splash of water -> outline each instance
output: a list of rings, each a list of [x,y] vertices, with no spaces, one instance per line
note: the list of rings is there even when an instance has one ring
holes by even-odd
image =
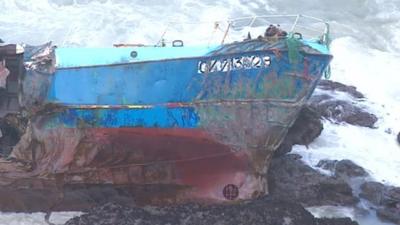
[[[167,21],[190,22],[217,20],[250,15],[283,14],[304,14],[323,18],[331,23],[333,34],[332,53],[334,57],[332,64],[332,79],[355,86],[367,96],[368,100],[359,104],[367,107],[380,118],[374,130],[348,125],[337,125],[325,122],[325,128],[321,136],[307,148],[296,146],[294,152],[301,154],[306,162],[313,166],[321,159],[350,159],[367,169],[373,179],[395,185],[400,186],[400,148],[395,141],[395,136],[400,130],[400,53],[400,0],[364,0],[354,1],[342,0],[330,1],[312,0],[302,1],[282,0],[278,1],[258,0],[226,0],[216,1],[206,0],[202,1],[186,0],[149,0],[145,1],[135,0],[0,0],[0,37],[9,42],[25,42],[33,44],[39,44],[52,40],[56,45],[69,46],[110,46],[115,43],[157,43],[165,28]],[[204,33],[211,32],[210,26],[203,26],[175,25],[173,34],[194,41],[202,41]]]

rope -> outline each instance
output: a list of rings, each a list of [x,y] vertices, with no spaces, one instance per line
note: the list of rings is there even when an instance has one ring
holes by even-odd
[[[300,42],[298,37],[297,39],[294,35],[294,33],[290,32],[286,40],[286,44],[288,49],[289,62],[292,64],[296,64],[302,61],[302,57],[303,57],[300,53],[301,42]]]
[[[332,66],[328,65],[324,72],[324,78],[326,79],[330,79],[331,75],[331,67]]]
[[[322,39],[322,43],[326,44],[326,45],[329,51],[330,49],[330,45],[332,40],[330,36],[330,29],[329,24],[326,23],[326,32],[323,34]],[[326,79],[330,79],[331,75],[331,68],[330,63],[325,70],[324,73],[325,80]]]

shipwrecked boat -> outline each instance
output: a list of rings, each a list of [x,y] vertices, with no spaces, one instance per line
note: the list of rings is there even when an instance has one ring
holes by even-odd
[[[228,21],[221,45],[185,46],[182,40],[173,41],[171,47],[162,40],[157,46],[141,46],[125,44],[110,48],[57,48],[49,44],[35,47],[27,46],[21,52],[17,45],[4,45],[0,47],[0,55],[6,65],[0,68],[1,79],[6,79],[1,98],[1,116],[12,115],[17,118],[28,118],[20,140],[0,162],[0,211],[83,210],[103,202],[114,201],[130,204],[163,204],[192,201],[207,202],[226,202],[252,198],[269,193],[266,175],[273,152],[277,148],[302,107],[327,69],[332,57],[329,53],[329,28],[327,23],[315,18],[298,15],[288,16],[261,16]],[[261,26],[267,28],[269,19],[280,17],[294,20],[293,25],[287,32],[277,26],[270,26],[266,32],[257,38],[251,38],[250,32],[246,40],[225,43],[231,31],[237,29],[239,21],[248,21],[244,27]],[[298,33],[300,19],[307,19],[324,26],[324,30],[314,39],[303,38],[304,33]]]

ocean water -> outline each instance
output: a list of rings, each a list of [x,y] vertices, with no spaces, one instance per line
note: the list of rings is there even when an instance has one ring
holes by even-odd
[[[167,27],[167,21],[180,22],[184,24],[172,23],[168,26],[168,33],[165,37],[167,41],[182,39],[187,44],[195,44],[219,40],[223,35],[224,24],[221,24],[221,30],[214,31],[215,26],[209,23],[191,24],[202,21],[211,21],[251,15],[286,14],[303,14],[322,18],[330,22],[333,40],[331,50],[334,57],[332,64],[332,80],[355,86],[366,95],[367,100],[359,102],[349,96],[337,94],[375,113],[379,118],[375,129],[363,128],[345,124],[334,124],[328,121],[324,122],[324,132],[307,148],[303,146],[295,146],[294,152],[302,155],[305,162],[312,166],[316,165],[320,159],[350,159],[365,168],[371,174],[371,179],[400,187],[400,147],[395,140],[400,127],[400,0],[309,0],[305,1],[279,0],[223,0],[217,1],[205,0],[201,1],[189,0],[36,0],[0,0],[0,38],[8,42],[39,44],[50,41],[59,46],[110,46],[116,43],[133,43],[156,44]],[[10,214],[0,213],[0,224],[44,224],[42,214]],[[362,225],[379,224],[373,219],[353,213],[353,218],[359,220]],[[315,214],[326,215],[324,208],[312,209]],[[347,208],[339,209],[346,215],[353,212]]]

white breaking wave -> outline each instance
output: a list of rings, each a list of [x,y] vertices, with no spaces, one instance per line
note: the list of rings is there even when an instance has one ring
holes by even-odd
[[[192,0],[107,0],[0,0],[0,38],[8,42],[24,42],[32,44],[40,44],[51,40],[58,46],[110,46],[116,43],[135,43],[156,44],[163,32],[167,21],[192,22],[218,20],[251,15],[282,14],[304,14],[322,18],[330,21],[334,40],[331,47],[334,58],[332,62],[332,80],[353,85],[366,95],[368,101],[355,103],[364,105],[379,117],[376,130],[343,124],[339,125],[324,121],[324,131],[308,149],[303,146],[294,146],[294,152],[302,155],[304,161],[313,166],[321,159],[349,159],[365,168],[371,175],[372,179],[400,187],[400,147],[396,142],[396,136],[400,128],[400,0],[362,0],[358,1],[340,0],[312,0],[302,1],[282,0],[278,1],[258,0],[226,0],[216,1],[206,0],[202,1]],[[204,34],[212,33],[212,27],[203,25],[195,26],[187,25],[173,27],[172,34],[185,40],[190,40],[194,43],[204,41]],[[39,214],[0,214],[0,224],[42,224],[43,220],[37,219]],[[363,220],[361,224],[369,224]]]
[[[203,21],[212,21],[230,18],[232,13],[240,2],[230,1],[221,1],[210,3],[202,1],[182,0],[133,1],[123,0],[95,0],[91,1],[83,0],[1,0],[0,7],[2,13],[0,17],[0,34],[4,40],[11,42],[28,42],[32,44],[39,44],[52,40],[56,45],[65,46],[110,46],[115,43],[133,43],[156,44],[169,21],[188,23]],[[203,41],[203,34],[210,34],[213,29],[213,23],[206,26],[198,25],[193,30],[193,25],[187,26],[175,25],[175,32],[183,36],[190,36],[191,40]]]
[[[0,216],[0,225],[48,225],[45,221],[44,216],[45,218],[45,213],[1,213]],[[63,224],[73,217],[79,216],[83,214],[80,212],[56,212],[52,214],[49,220],[49,221],[57,225],[62,224]]]
[[[373,113],[377,115],[379,119],[376,125],[377,129],[364,128],[345,124],[339,125],[333,124],[329,121],[324,122],[324,129],[321,135],[310,145],[308,149],[304,146],[295,146],[293,152],[301,154],[306,162],[314,166],[322,159],[350,159],[365,168],[375,180],[400,187],[400,147],[396,140],[396,136],[400,129],[400,77],[398,71],[400,71],[400,56],[395,53],[366,48],[358,43],[356,39],[347,37],[336,39],[332,44],[332,53],[335,57],[332,63],[332,75],[334,80],[347,84],[353,85],[366,95],[367,101],[358,104],[365,106]]]

